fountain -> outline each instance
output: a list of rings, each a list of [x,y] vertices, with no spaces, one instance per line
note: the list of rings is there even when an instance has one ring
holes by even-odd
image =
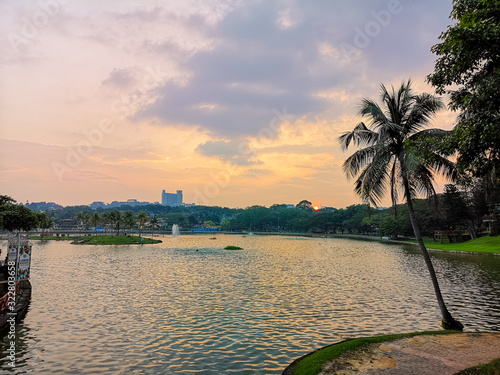
[[[176,237],[180,235],[179,226],[177,224],[173,224],[172,227],[172,237]]]

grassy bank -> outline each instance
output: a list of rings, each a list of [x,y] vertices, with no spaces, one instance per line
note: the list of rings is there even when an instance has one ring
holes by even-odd
[[[477,366],[463,370],[455,374],[456,375],[496,375],[500,374],[500,358],[498,358],[487,364]]]
[[[458,251],[475,252],[479,253],[500,254],[500,236],[494,237],[486,236],[460,243],[444,243],[434,242],[432,238],[424,238],[424,242],[427,248],[430,249],[447,250]]]
[[[419,332],[379,336],[373,337],[360,338],[346,341],[320,349],[298,360],[287,374],[294,375],[315,375],[321,372],[322,366],[326,363],[338,357],[345,352],[357,349],[369,344],[382,342],[422,335],[435,334],[442,334],[459,333],[456,331],[431,331],[427,332]]]
[[[152,239],[143,237],[135,236],[124,235],[120,236],[106,235],[92,236],[73,237],[74,241],[71,244],[88,245],[114,245],[137,244],[150,244],[161,243],[161,240]]]

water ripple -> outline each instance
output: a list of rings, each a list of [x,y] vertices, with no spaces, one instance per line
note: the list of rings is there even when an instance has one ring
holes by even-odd
[[[314,349],[345,338],[406,331],[439,329],[440,316],[425,265],[419,253],[410,247],[334,239],[317,239],[250,236],[246,238],[220,235],[216,242],[204,236],[165,237],[162,244],[149,247],[135,246],[73,246],[61,242],[36,245],[33,255],[33,297],[28,315],[16,330],[17,367],[12,373],[59,374],[176,374],[180,373],[207,374],[233,373],[242,374],[277,374],[293,359]],[[432,255],[449,310],[466,324],[467,330],[500,330],[500,257],[437,253]],[[224,251],[226,245],[242,246],[244,251]],[[5,338],[0,345],[3,353],[8,342]],[[6,358],[1,358],[0,365],[5,368]]]

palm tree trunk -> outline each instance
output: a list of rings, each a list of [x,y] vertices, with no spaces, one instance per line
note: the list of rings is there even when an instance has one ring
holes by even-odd
[[[417,241],[430,275],[438,303],[442,316],[442,324],[443,328],[453,330],[458,330],[462,331],[464,327],[462,323],[454,319],[448,310],[443,299],[440,289],[435,271],[428,252],[423,241],[418,223],[416,220],[412,203],[409,185],[407,178],[403,178],[403,181],[405,193],[410,220]]]

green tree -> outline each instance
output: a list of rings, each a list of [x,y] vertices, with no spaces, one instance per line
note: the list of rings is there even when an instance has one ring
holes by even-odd
[[[12,204],[16,203],[16,199],[15,201],[12,197],[5,195],[0,195],[0,206],[8,204]]]
[[[313,211],[313,207],[311,202],[306,200],[303,200],[297,204],[296,207],[296,208],[300,208],[309,211]]]
[[[75,219],[78,223],[79,222],[80,225],[79,226],[80,228],[84,226],[86,224],[88,217],[83,211],[80,211],[76,214]]]
[[[124,228],[129,229],[129,230],[135,227],[136,222],[136,218],[133,212],[129,210],[124,212],[123,213]]]
[[[350,233],[364,233],[368,231],[370,227],[364,221],[364,219],[369,213],[367,205],[351,205],[345,209],[344,219],[342,222],[342,228]]]
[[[39,226],[39,218],[37,214],[28,208],[21,205],[8,204],[0,205],[0,213],[2,229],[4,229],[12,232],[15,231],[29,231]]]
[[[109,212],[108,218],[111,224],[116,230],[118,236],[120,233],[120,229],[123,225],[124,220],[124,216],[123,213],[115,209]]]
[[[366,98],[362,100],[359,114],[369,120],[368,126],[361,122],[350,132],[344,133],[339,139],[344,151],[352,144],[362,147],[344,161],[343,168],[348,177],[356,178],[355,191],[365,202],[376,206],[389,190],[394,207],[397,205],[398,193],[402,193],[407,206],[414,233],[428,269],[443,319],[442,324],[447,329],[463,329],[463,325],[452,317],[447,308],[441,293],[436,274],[427,250],[423,242],[419,226],[416,220],[412,202],[418,193],[429,195],[435,195],[433,184],[433,172],[439,172],[450,178],[454,176],[454,164],[438,153],[431,154],[428,149],[423,156],[420,149],[412,142],[424,138],[429,139],[446,136],[447,132],[436,129],[423,129],[435,113],[444,106],[438,98],[426,93],[417,95],[411,90],[411,81],[402,84],[397,91],[392,87],[391,93],[381,84],[381,100],[385,108],[383,110],[376,102]]]
[[[397,237],[397,236],[402,234],[402,230],[399,219],[391,214],[388,215],[384,215],[379,224],[379,228],[378,233],[381,236]]]
[[[226,219],[224,219],[221,223],[221,227],[225,229],[229,227],[230,223],[230,221]]]
[[[320,230],[325,233],[329,233],[330,230],[335,229],[336,225],[337,224],[335,220],[334,213],[332,212],[321,212],[317,213],[312,217],[310,222],[314,230],[322,229]]]
[[[153,238],[154,236],[154,230],[159,227],[160,222],[157,216],[155,215],[151,218],[150,223],[152,233],[151,233]]]
[[[142,234],[142,230],[149,219],[149,217],[146,212],[142,211],[140,211],[137,215],[137,221],[139,232],[139,236],[143,235]]]
[[[189,226],[190,222],[189,217],[190,219],[190,215],[186,213],[176,212],[171,212],[164,215],[162,215],[162,219],[170,226],[174,224],[178,224],[180,228],[184,228],[188,226]]]
[[[96,236],[97,234],[97,229],[102,220],[101,215],[96,211],[94,211],[92,215],[91,213],[90,220],[91,224],[94,228]]]
[[[35,213],[37,214],[38,227],[42,229],[48,229],[53,225],[53,221],[51,217],[47,214],[44,212],[39,212]]]
[[[478,236],[481,226],[483,226],[483,216],[490,213],[487,200],[487,195],[486,182],[482,179],[475,178],[477,179],[471,179],[464,187],[466,201],[470,219],[470,231],[473,238]]]
[[[460,168],[477,176],[491,175],[500,168],[500,56],[499,52],[500,40],[500,0],[453,0],[451,18],[458,21],[439,36],[442,42],[433,46],[431,51],[437,55],[434,72],[426,78],[436,89],[438,94],[451,93],[450,108],[460,112],[451,145],[459,151],[457,163]],[[498,171],[494,178],[498,183]]]
[[[456,229],[460,227],[466,227],[468,223],[467,222],[469,218],[467,205],[463,196],[458,189],[456,185],[452,184],[445,185],[445,190],[442,196],[442,206],[443,212],[447,227],[447,229]]]

